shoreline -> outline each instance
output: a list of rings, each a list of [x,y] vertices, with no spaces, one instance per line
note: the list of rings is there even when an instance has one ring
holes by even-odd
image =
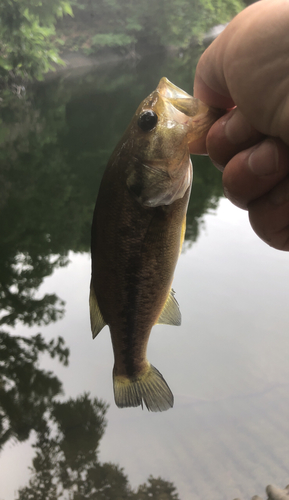
[[[68,74],[73,71],[73,75],[76,76],[98,66],[110,65],[117,64],[123,61],[130,61],[135,63],[144,57],[159,52],[160,54],[173,55],[181,57],[182,51],[181,49],[174,47],[168,47],[162,48],[150,47],[150,50],[143,50],[139,53],[132,49],[126,53],[117,53],[117,51],[113,49],[105,49],[97,55],[87,56],[79,52],[64,51],[60,56],[64,62],[65,66],[55,64],[54,69],[47,72],[44,76],[45,81],[52,79],[57,76],[67,73]],[[221,24],[214,27],[205,33],[200,44],[202,44],[206,47],[224,30],[227,24]]]

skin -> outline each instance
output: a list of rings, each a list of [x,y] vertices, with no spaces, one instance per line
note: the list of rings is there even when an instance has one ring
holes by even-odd
[[[208,153],[216,167],[223,171],[223,183],[225,195],[237,206],[248,211],[251,224],[258,236],[271,246],[280,250],[289,250],[289,63],[289,2],[285,0],[262,0],[247,8],[234,18],[222,33],[208,48],[201,57],[196,69],[194,95],[207,104],[228,110],[226,114],[214,123],[207,134],[197,143],[190,146],[191,153]]]

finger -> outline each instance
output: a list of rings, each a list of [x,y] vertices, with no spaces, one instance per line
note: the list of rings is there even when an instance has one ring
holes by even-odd
[[[206,74],[207,79],[212,82],[212,86],[216,78],[214,73],[215,67],[215,58],[214,56],[215,52],[211,45],[210,49],[210,53],[208,53],[208,48],[201,57],[197,65],[194,83],[194,96],[207,104],[217,108],[228,109],[234,107],[234,101],[230,96],[228,90],[224,90],[221,85],[215,84],[217,91],[207,85],[201,76],[204,72],[204,67],[208,68],[211,67],[211,76]]]
[[[271,138],[263,141],[259,144],[237,154],[229,161],[224,170],[223,175],[223,180],[224,192],[227,198],[237,206],[244,209],[248,209],[248,205],[254,200],[264,195],[270,191],[289,174],[289,147],[280,140]]]
[[[238,153],[243,150],[247,149],[261,141],[264,136],[253,127],[251,125],[237,108],[235,108],[226,114],[213,124],[207,135],[206,147],[209,155],[215,165],[222,171],[227,163]]]
[[[289,102],[288,88],[289,76],[287,64],[289,44],[288,26],[289,2],[282,0],[263,0],[248,7],[238,14],[202,55],[196,69],[194,95],[206,103],[216,107],[230,108],[235,104],[255,127],[266,135],[281,137],[284,142],[289,144],[289,120],[288,116]]]
[[[276,249],[289,251],[289,177],[288,177],[280,183],[268,194],[249,204],[249,218],[252,226],[257,235],[268,244]]]

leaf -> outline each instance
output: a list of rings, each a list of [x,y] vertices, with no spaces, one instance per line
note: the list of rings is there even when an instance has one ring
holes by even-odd
[[[66,14],[71,15],[69,16],[74,17],[73,11],[71,6],[69,2],[64,2],[62,5],[63,12]]]
[[[0,66],[6,70],[9,71],[13,69],[13,65],[6,59],[2,57],[0,57]]]

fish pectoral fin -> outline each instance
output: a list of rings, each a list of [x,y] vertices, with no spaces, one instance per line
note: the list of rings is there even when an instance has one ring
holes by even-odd
[[[148,410],[154,412],[165,411],[172,407],[174,400],[172,392],[161,374],[155,367],[148,363],[148,367],[145,373],[137,377],[131,378],[113,375],[114,394],[116,404],[119,408],[143,406],[143,402]]]
[[[94,289],[91,282],[90,289],[89,305],[90,307],[90,316],[91,328],[93,339],[94,339],[106,324],[101,314],[97,300]]]
[[[181,314],[177,300],[175,298],[175,293],[173,289],[171,289],[169,294],[162,311],[158,319],[156,324],[165,324],[178,326],[181,325]]]

